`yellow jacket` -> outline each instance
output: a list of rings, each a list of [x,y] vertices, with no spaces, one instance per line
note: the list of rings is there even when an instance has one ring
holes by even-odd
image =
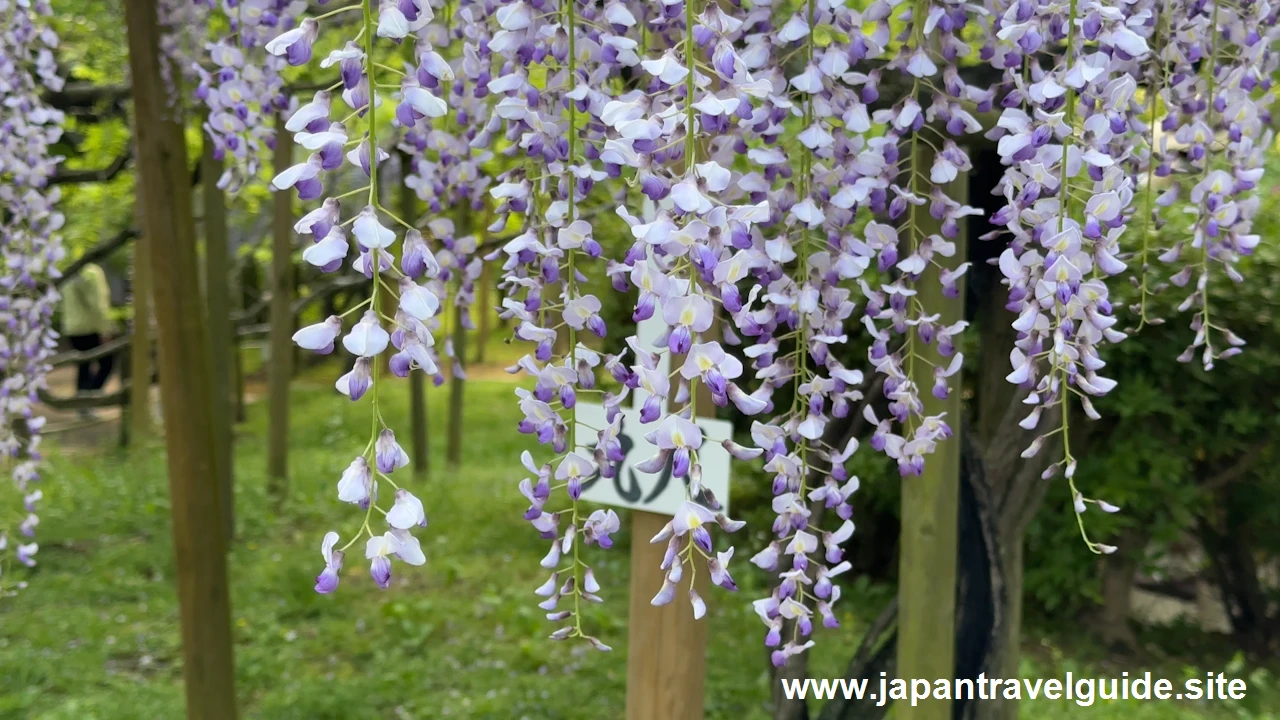
[[[97,264],[89,264],[62,286],[62,335],[67,336],[112,333],[114,326],[109,316],[110,306],[110,290],[102,269]]]

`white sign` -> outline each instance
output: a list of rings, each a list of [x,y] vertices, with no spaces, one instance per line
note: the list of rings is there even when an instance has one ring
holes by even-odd
[[[646,473],[635,469],[635,465],[649,459],[658,452],[643,436],[657,427],[657,421],[644,426],[639,419],[640,409],[648,396],[642,387],[632,391],[633,408],[624,410],[619,438],[625,458],[617,465],[613,478],[598,476],[585,484],[582,497],[593,502],[670,515],[674,515],[680,504],[687,499],[687,478],[672,478],[671,460],[659,473]],[[702,482],[728,514],[731,457],[720,443],[732,437],[732,423],[718,419],[700,417],[692,419],[703,432],[703,442],[697,453],[702,472]],[[578,421],[577,438],[595,438],[597,431],[608,425],[603,405],[579,402],[576,407]],[[667,329],[658,307],[652,318],[638,323],[637,337],[642,347],[656,348],[658,339]],[[670,355],[665,348],[659,354],[658,370],[663,374],[670,373]],[[591,447],[580,445],[578,449],[589,458]],[[666,400],[662,399],[662,414],[666,413]]]
[[[686,498],[687,478],[673,478],[670,460],[659,473],[647,473],[636,470],[635,465],[649,459],[659,451],[642,437],[657,427],[657,422],[642,426],[639,420],[639,409],[624,409],[619,437],[625,457],[615,468],[614,478],[598,476],[584,484],[582,498],[597,503],[672,515]],[[702,470],[703,485],[709,490],[728,513],[730,467],[731,456],[720,443],[732,436],[732,423],[722,420],[698,417],[693,419],[703,434],[703,443],[697,453]],[[577,437],[584,440],[593,440],[597,433],[589,428],[603,428],[607,424],[603,405],[579,402],[576,407],[579,424]],[[589,446],[583,454],[589,456]]]

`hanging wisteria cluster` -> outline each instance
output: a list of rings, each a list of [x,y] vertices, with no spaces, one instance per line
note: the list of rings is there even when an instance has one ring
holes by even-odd
[[[691,580],[700,572],[733,591],[727,534],[742,528],[702,483],[704,435],[695,418],[730,405],[751,419],[750,444],[723,443],[737,460],[760,459],[773,487],[773,538],[751,561],[777,578],[768,596],[753,600],[776,665],[811,646],[815,620],[834,628],[858,479],[845,468],[860,442],[843,428],[864,419],[873,429],[868,443],[913,483],[957,420],[937,410],[960,376],[965,322],[942,323],[937,296],[957,302],[968,264],[956,244],[975,209],[961,183],[973,166],[967,147],[993,141],[1004,172],[995,190],[1005,204],[988,219],[1016,335],[1008,380],[1026,391],[1026,430],[1040,430],[1023,457],[1054,449],[1044,477],[1066,476],[1076,511],[1119,509],[1076,489],[1070,423],[1116,385],[1105,373],[1105,346],[1125,339],[1112,300],[1116,279],[1127,274],[1138,285],[1137,324],[1155,323],[1148,301],[1164,278],[1189,290],[1193,340],[1183,360],[1199,355],[1206,369],[1244,344],[1213,315],[1213,277],[1241,280],[1238,264],[1260,241],[1250,228],[1269,130],[1277,9],[1253,0],[890,2],[713,3],[706,0],[513,0],[508,2],[367,0],[295,22],[296,6],[228,2],[240,41],[215,43],[202,93],[212,108],[208,130],[248,169],[257,153],[250,114],[278,107],[279,63],[337,69],[339,79],[293,111],[286,125],[310,156],[272,181],[320,204],[299,222],[304,261],[331,273],[348,262],[371,281],[368,301],[297,333],[299,346],[324,353],[341,344],[356,360],[336,386],[353,400],[371,396],[371,438],[338,482],[339,500],[361,506],[365,519],[344,545],[329,532],[317,591],[334,591],[346,550],[364,538],[374,580],[386,588],[393,558],[419,565],[426,560],[411,530],[426,523],[422,502],[390,478],[408,459],[379,415],[380,356],[396,376],[420,369],[442,382],[434,336],[443,299],[453,302],[464,325],[484,256],[501,262],[502,315],[528,350],[515,366],[521,432],[537,439],[538,449],[523,453],[525,518],[547,543],[545,583],[534,589],[558,639],[580,638],[607,650],[584,623],[583,604],[603,601],[588,550],[609,548],[620,521],[612,510],[585,511],[583,485],[619,471],[624,404],[635,398],[645,441],[638,471],[667,470],[686,487],[685,503],[652,542],[666,546],[655,606],[683,599],[697,618],[707,611]],[[591,284],[600,278],[634,299],[632,319],[662,324],[656,347],[610,330]],[[391,146],[405,154],[397,177],[427,204],[424,218],[394,216],[383,197]],[[325,193],[325,178],[347,162],[369,181],[351,192]],[[1189,235],[1157,248],[1155,230],[1186,209],[1193,217]],[[605,408],[600,428],[578,417],[583,397]],[[336,36],[333,53],[312,58],[322,32]],[[248,49],[261,45],[277,60],[257,66]]]
[[[525,373],[535,385],[518,391],[521,412],[520,432],[533,435],[551,450],[544,459],[527,452],[521,460],[532,476],[521,481],[520,490],[531,503],[525,517],[550,545],[541,565],[551,574],[536,591],[548,619],[561,625],[552,638],[583,637],[602,651],[610,648],[582,629],[582,602],[601,602],[599,585],[591,567],[581,558],[584,546],[610,547],[620,521],[612,509],[582,513],[579,499],[585,482],[601,472],[611,476],[623,458],[620,440],[621,404],[630,392],[625,385],[616,393],[597,389],[597,367],[610,367],[615,378],[626,381],[627,371],[617,355],[600,356],[581,341],[589,334],[604,338],[607,331],[599,298],[582,290],[588,273],[605,270],[592,223],[583,214],[597,183],[608,177],[599,162],[602,129],[596,121],[609,98],[604,93],[618,67],[604,62],[591,30],[599,11],[591,4],[565,0],[537,6],[517,2],[498,9],[465,41],[466,63],[474,68],[477,98],[493,97],[491,117],[473,144],[482,148],[498,133],[508,142],[504,152],[515,160],[490,193],[498,203],[494,231],[515,222],[519,234],[502,247],[505,298],[502,316],[518,322],[515,337],[534,346],[511,371]],[[576,419],[579,397],[599,395],[607,413],[605,428],[588,428]],[[463,7],[471,22],[482,10],[478,6]]]
[[[1238,282],[1243,279],[1237,267],[1240,257],[1250,255],[1261,239],[1252,232],[1252,221],[1260,202],[1254,191],[1263,173],[1263,153],[1272,143],[1270,108],[1273,103],[1272,78],[1280,62],[1273,44],[1278,8],[1259,2],[1223,2],[1200,4],[1171,3],[1171,11],[1155,46],[1164,48],[1159,87],[1166,112],[1159,128],[1185,150],[1179,154],[1164,154],[1155,174],[1177,178],[1159,201],[1167,207],[1184,192],[1194,213],[1191,236],[1162,251],[1159,259],[1181,269],[1170,279],[1174,285],[1193,288],[1178,310],[1194,309],[1191,325],[1195,338],[1178,360],[1189,362],[1197,355],[1207,370],[1218,360],[1238,354],[1245,343],[1213,316],[1210,280],[1218,273]]]
[[[1003,109],[996,131],[1001,159],[1010,167],[999,187],[1008,203],[995,214],[991,222],[1008,230],[1011,239],[998,264],[1010,287],[1009,308],[1019,314],[1013,326],[1018,331],[1008,380],[1031,389],[1026,401],[1032,409],[1021,425],[1030,430],[1049,423],[1055,427],[1037,437],[1023,456],[1034,456],[1052,435],[1060,435],[1062,454],[1043,472],[1046,479],[1060,472],[1067,477],[1078,514],[1088,501],[1110,510],[1110,504],[1085,498],[1075,487],[1076,460],[1071,453],[1069,420],[1075,404],[1090,418],[1098,418],[1090,398],[1107,394],[1116,383],[1102,374],[1101,345],[1126,337],[1115,326],[1106,280],[1127,270],[1120,256],[1119,240],[1132,213],[1138,165],[1129,162],[1135,138],[1139,135],[1141,106],[1136,101],[1137,82],[1149,53],[1149,8],[1130,16],[1093,2],[1071,3],[1065,23],[1060,14],[1035,7],[1028,13],[1006,12],[999,22],[997,38],[1009,37],[984,49],[1005,72]],[[1049,68],[1033,52],[1044,43],[1064,48]],[[1093,542],[1083,535],[1094,551],[1109,552],[1115,548]]]
[[[0,277],[0,449],[21,503],[0,507],[0,596],[25,583],[12,570],[16,564],[33,567],[38,546],[34,537],[39,520],[35,509],[43,494],[37,486],[40,476],[40,431],[46,419],[35,414],[38,390],[45,387],[50,357],[56,348],[58,335],[51,322],[59,295],[52,282],[60,276],[56,266],[64,255],[59,235],[64,219],[55,207],[60,195],[55,187],[47,186],[61,159],[51,153],[51,146],[61,138],[63,114],[45,104],[41,93],[61,90],[63,82],[57,71],[54,54],[59,39],[44,20],[52,12],[47,2],[19,2],[0,0],[0,96],[0,199],[0,257],[5,271]]]
[[[324,594],[336,590],[346,551],[363,539],[372,578],[383,589],[391,583],[393,557],[414,566],[426,562],[414,530],[428,524],[422,501],[391,477],[410,462],[380,413],[381,373],[385,370],[403,378],[415,369],[436,375],[430,324],[440,307],[439,297],[419,281],[435,278],[442,270],[420,231],[388,210],[380,193],[379,169],[391,156],[382,146],[389,143],[383,98],[393,99],[395,123],[422,133],[447,112],[447,103],[419,81],[425,76],[434,84],[453,79],[448,65],[433,62],[430,51],[415,52],[415,63],[404,71],[379,61],[380,56],[425,28],[434,16],[426,0],[410,0],[377,8],[368,0],[307,19],[266,43],[266,51],[296,67],[310,63],[320,22],[332,21],[352,38],[320,62],[322,68],[338,66],[339,80],[294,111],[285,123],[298,145],[311,153],[306,160],[279,173],[271,183],[278,192],[294,188],[304,200],[323,195],[323,173],[337,170],[346,162],[358,169],[366,184],[326,200],[297,223],[294,229],[313,240],[302,254],[303,260],[325,272],[334,272],[347,263],[370,280],[369,298],[345,313],[299,330],[293,340],[302,348],[323,354],[333,352],[338,341],[355,359],[351,370],[337,379],[336,389],[354,402],[369,396],[371,437],[337,481],[337,498],[363,510],[363,521],[340,548],[338,532],[326,533],[321,548],[326,567],[317,579],[316,590]],[[345,118],[334,120],[333,95],[340,89]],[[355,196],[360,207],[344,213],[340,200]],[[345,315],[360,314],[352,327],[344,327]],[[390,247],[401,239],[398,261]],[[383,219],[403,228],[402,238]],[[340,24],[347,16],[359,19],[355,24]]]
[[[427,282],[433,293],[442,298],[448,297],[456,310],[455,315],[465,329],[473,329],[469,310],[475,299],[475,289],[484,265],[478,253],[480,223],[475,220],[486,208],[487,191],[492,180],[480,168],[495,157],[486,142],[476,143],[487,115],[487,77],[480,74],[481,65],[474,54],[445,58],[451,44],[463,44],[466,37],[479,31],[475,7],[466,3],[444,5],[443,14],[425,27],[413,53],[422,60],[404,65],[406,73],[415,74],[420,85],[448,102],[453,112],[433,123],[417,123],[411,113],[397,119],[405,129],[400,147],[410,161],[403,174],[405,184],[426,204],[428,233],[438,244],[436,256],[441,271]],[[452,361],[453,377],[466,377],[460,358],[450,337],[441,344]],[[438,372],[433,379],[437,385],[444,383],[444,375]],[[434,332],[440,323],[434,320],[427,324]],[[427,68],[419,74],[417,67]]]
[[[218,187],[234,192],[259,174],[264,148],[272,147],[274,132],[272,118],[290,106],[280,72],[287,64],[300,65],[310,60],[310,43],[316,39],[316,20],[305,22],[299,17],[307,8],[306,0],[189,0],[199,11],[196,16],[206,21],[219,12],[229,24],[230,34],[210,42],[198,62],[180,65],[190,70],[197,80],[196,97],[208,110],[204,125],[205,134],[214,144],[214,156],[226,163],[223,174],[217,181]],[[274,52],[268,45],[282,31],[305,35],[307,40],[305,55]],[[162,50],[177,62],[184,61],[182,33],[169,32],[162,38]],[[180,28],[194,20],[189,12],[175,8],[164,14]],[[175,5],[181,0],[165,0],[161,8]]]
[[[160,28],[159,49],[166,62],[161,65],[161,75],[171,105],[180,110],[185,99],[178,92],[179,80],[184,87],[196,86],[203,78],[197,71],[204,57],[204,49],[201,44],[208,33],[207,25],[212,7],[212,0],[161,0],[157,5],[157,17]]]

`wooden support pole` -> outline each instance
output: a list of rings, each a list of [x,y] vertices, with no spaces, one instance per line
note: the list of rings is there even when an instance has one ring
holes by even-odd
[[[138,176],[143,203],[143,233],[149,240],[161,381],[181,629],[181,641],[188,720],[236,720],[230,603],[226,559],[219,543],[209,541],[221,534],[222,522],[217,513],[218,491],[213,449],[211,396],[207,383],[210,363],[200,295],[191,188],[183,125],[160,71],[165,60],[160,52],[156,0],[124,0],[134,104]],[[170,67],[169,83],[182,76],[177,67]]]
[[[269,493],[275,502],[284,502],[288,493],[289,390],[292,377],[294,317],[291,307],[293,291],[293,220],[292,197],[289,190],[274,192],[273,238],[270,286],[271,293],[268,376],[269,427],[268,434],[268,459]],[[274,167],[277,173],[292,165],[292,136],[284,127],[285,118],[278,117],[274,156]]]
[[[648,542],[671,520],[669,516],[643,511],[632,511],[631,567],[626,698],[626,720],[701,720],[704,716],[704,691],[708,618],[695,620],[687,597],[692,572],[686,572],[677,589],[675,602],[659,607],[652,606],[651,600],[661,587],[666,573],[661,567],[667,544]],[[712,416],[714,407],[710,393],[701,383],[697,391],[699,416]],[[698,567],[694,587],[705,600],[711,597],[709,576],[704,567]],[[678,357],[671,367],[679,367]]]
[[[660,567],[666,549],[666,543],[650,544],[649,539],[658,533],[669,520],[669,516],[643,511],[633,511],[626,701],[626,720],[702,720],[704,713],[705,660],[707,636],[707,619],[695,620],[688,602],[688,588],[692,573],[686,573],[677,590],[675,602],[655,608],[649,603],[663,584],[665,573]],[[696,578],[696,588],[703,598],[710,598],[709,575],[700,569]]]
[[[429,476],[430,466],[428,442],[428,428],[426,394],[426,376],[421,370],[410,373],[411,452],[411,464],[415,477],[421,479]]]
[[[926,344],[916,335],[914,350],[925,362],[915,361],[912,376],[923,400],[925,415],[945,414],[954,436],[940,443],[934,453],[926,458],[924,475],[902,481],[898,606],[897,677],[907,679],[949,679],[955,675],[955,595],[957,568],[957,535],[960,471],[961,395],[958,376],[951,378],[953,390],[945,401],[932,396],[934,366],[945,367],[951,360],[938,355],[936,343]],[[940,315],[936,326],[946,326],[963,318],[963,301],[942,296],[938,267],[930,265],[915,286],[922,313]],[[897,702],[894,716],[900,720],[951,720],[951,700],[928,699],[914,706]],[[912,220],[922,236],[940,232],[940,222],[931,216],[926,206],[911,206]],[[965,261],[967,246],[963,222],[953,258],[935,255],[934,260],[951,269]],[[967,175],[963,174],[943,190],[947,196],[961,203],[967,202]],[[923,145],[917,148],[914,167],[932,167],[933,151]]]
[[[411,431],[410,465],[416,478],[422,479],[429,476],[428,424],[425,374],[421,370],[410,372],[410,409]],[[402,182],[400,186],[400,210],[402,218],[411,224],[415,224],[418,217],[416,192]],[[410,156],[402,151],[399,155],[402,178],[407,177],[410,171]]]
[[[128,418],[130,442],[136,446],[151,435],[152,427],[150,388],[149,378],[152,374],[151,311],[151,281],[150,242],[143,234],[137,238],[134,245],[133,269],[131,287],[133,314],[132,339],[129,356],[130,366],[128,376],[137,380],[132,383],[129,398],[129,414]]]
[[[452,344],[454,364],[450,379],[450,390],[448,414],[446,461],[451,468],[460,465],[464,415],[464,398],[465,382],[461,374],[456,371],[460,368],[465,368],[467,356],[466,352],[468,309],[458,304],[455,299]],[[458,209],[455,222],[455,237],[464,237],[470,233],[475,223],[476,219],[469,206]],[[461,294],[462,271],[459,267],[456,293]]]
[[[205,282],[209,340],[211,357],[210,376],[213,416],[213,436],[219,486],[228,543],[234,536],[233,432],[231,371],[236,344],[231,319],[227,214],[225,192],[216,184],[223,171],[223,162],[214,157],[214,146],[208,136],[204,134],[201,164],[201,180],[203,200],[203,222],[205,246]]]
[[[485,360],[486,349],[491,331],[491,316],[493,312],[489,299],[491,279],[491,263],[484,262],[475,292],[475,304],[478,314],[478,327],[475,358],[476,364],[483,364]]]
[[[464,320],[467,309],[459,305],[455,305],[455,317],[452,340],[454,359],[454,371],[451,375],[450,382],[446,460],[449,466],[456,467],[460,464],[464,416],[464,399],[465,381],[456,370],[465,365],[466,349],[466,329]]]
[[[238,334],[233,340],[232,393],[234,423],[244,423],[247,419],[245,393],[244,365],[239,338]],[[238,290],[238,284],[234,288]]]

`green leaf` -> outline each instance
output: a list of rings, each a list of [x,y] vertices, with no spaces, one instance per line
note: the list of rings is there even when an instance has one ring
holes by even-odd
[[[548,71],[546,66],[542,64],[534,64],[529,67],[529,80],[530,84],[540,91],[546,90]]]
[[[813,41],[816,46],[824,48],[830,45],[833,40],[833,35],[837,32],[831,25],[823,24],[814,28],[813,33]]]

